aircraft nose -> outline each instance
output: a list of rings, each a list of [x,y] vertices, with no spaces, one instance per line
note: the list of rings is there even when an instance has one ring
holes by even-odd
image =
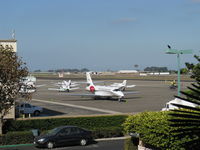
[[[116,93],[119,97],[123,98],[124,96],[124,95],[121,91],[117,91]]]

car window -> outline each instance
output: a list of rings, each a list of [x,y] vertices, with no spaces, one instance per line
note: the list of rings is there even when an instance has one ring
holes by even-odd
[[[59,135],[63,136],[68,135],[70,135],[70,128],[65,128],[61,130],[59,134]]]
[[[74,134],[79,134],[80,132],[81,131],[77,128],[71,128],[71,132],[69,133]]]
[[[29,104],[25,104],[26,109],[27,108],[31,108],[31,105]]]

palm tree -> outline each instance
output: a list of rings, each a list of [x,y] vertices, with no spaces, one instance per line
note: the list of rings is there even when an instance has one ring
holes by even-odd
[[[171,118],[169,121],[172,128],[172,129],[173,134],[177,140],[178,138],[177,142],[182,142],[181,144],[183,148],[188,149],[196,150],[200,148],[200,107],[194,107],[186,106],[179,104],[172,104],[174,105],[180,108],[180,109],[173,110],[170,114]],[[189,91],[185,92],[181,91],[181,93],[186,97],[182,97],[176,96],[175,97],[185,101],[193,103],[199,106],[200,106],[200,79],[199,81],[196,77],[196,84],[192,84],[191,83],[192,87],[188,87]]]

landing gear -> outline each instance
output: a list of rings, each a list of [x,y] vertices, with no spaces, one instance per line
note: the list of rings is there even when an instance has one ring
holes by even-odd
[[[122,100],[122,98],[118,98],[118,102],[126,102],[126,100]]]

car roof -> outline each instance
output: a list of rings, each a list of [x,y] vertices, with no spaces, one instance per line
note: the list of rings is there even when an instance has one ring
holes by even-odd
[[[80,127],[69,125],[65,125],[67,126],[61,126],[58,128],[69,128],[74,127],[78,128]]]

